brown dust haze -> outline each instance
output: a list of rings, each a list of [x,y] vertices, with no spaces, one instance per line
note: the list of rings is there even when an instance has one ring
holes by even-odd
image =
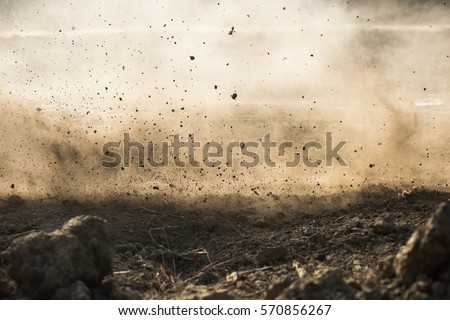
[[[355,191],[379,184],[398,189],[414,185],[437,189],[448,188],[450,173],[449,131],[450,107],[450,5],[442,1],[236,1],[177,0],[155,1],[84,0],[67,2],[47,0],[35,1],[2,1],[0,5],[0,126],[0,188],[3,198],[15,194],[30,198],[62,198],[155,197],[163,201],[191,199],[205,204],[216,196],[238,195],[279,205],[297,201],[302,195],[324,195]],[[276,142],[292,141],[300,152],[304,142],[315,141],[325,144],[325,132],[332,132],[334,141],[347,141],[340,154],[348,166],[340,166],[335,160],[331,166],[285,168],[284,161],[278,160],[275,169],[262,164],[255,167],[182,168],[172,165],[163,168],[141,167],[133,159],[131,168],[100,168],[103,143],[122,140],[124,132],[142,143],[168,141],[178,132],[184,141],[191,133],[200,142],[260,141],[267,132]],[[314,159],[324,157],[318,150],[309,154]],[[234,160],[237,164],[242,157],[235,150]]]

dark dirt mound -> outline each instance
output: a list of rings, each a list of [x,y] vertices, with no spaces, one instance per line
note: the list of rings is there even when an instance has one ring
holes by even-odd
[[[62,228],[50,233],[34,232],[26,236],[16,239],[7,251],[10,263],[9,274],[16,282],[20,291],[25,295],[32,298],[50,298],[58,288],[68,287],[70,292],[77,292],[76,296],[82,296],[81,291],[88,292],[86,285],[95,286],[100,285],[104,277],[112,273],[112,249],[108,231],[105,220],[91,216],[79,216],[68,221]]]
[[[0,251],[4,251],[16,240],[34,231],[50,232],[61,227],[68,219],[81,215],[93,215],[107,220],[113,247],[113,272],[100,283],[88,284],[73,278],[66,287],[58,289],[52,298],[61,299],[116,299],[134,298],[157,299],[347,299],[450,298],[447,278],[449,252],[441,253],[447,257],[431,270],[419,266],[408,252],[408,247],[420,247],[449,226],[442,226],[442,215],[434,212],[439,204],[449,199],[449,194],[418,189],[412,196],[398,198],[397,191],[376,189],[352,195],[353,202],[342,206],[330,205],[330,199],[306,199],[307,205],[301,206],[294,212],[277,212],[271,215],[263,215],[230,207],[221,213],[186,209],[182,205],[160,206],[150,200],[88,202],[47,200],[3,202],[0,208]],[[11,299],[33,296],[17,290],[17,285],[6,275],[12,259],[5,253],[0,256],[0,297]],[[403,261],[421,269],[404,280],[404,269],[411,270]],[[421,240],[413,240],[394,258],[418,227],[425,227],[415,233]],[[443,229],[436,228],[438,223]]]

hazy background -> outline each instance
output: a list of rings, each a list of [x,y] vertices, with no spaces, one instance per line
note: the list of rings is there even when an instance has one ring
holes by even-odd
[[[450,5],[443,1],[236,1],[205,0],[127,1],[9,1],[1,0],[0,8],[0,190],[3,195],[18,194],[27,197],[61,197],[160,196],[167,201],[197,197],[206,203],[211,195],[242,195],[279,203],[289,203],[296,196],[345,192],[376,184],[399,188],[415,185],[440,189],[448,187],[450,177],[448,124],[450,119]],[[285,168],[282,162],[274,169],[261,165],[256,168],[136,168],[107,170],[100,167],[102,144],[120,140],[126,131],[142,142],[168,140],[178,132],[185,141],[192,132],[202,142],[213,140],[220,142],[259,140],[269,131],[277,141],[292,141],[300,146],[311,139],[324,143],[326,131],[332,131],[335,139],[348,141],[341,153],[348,167]]]

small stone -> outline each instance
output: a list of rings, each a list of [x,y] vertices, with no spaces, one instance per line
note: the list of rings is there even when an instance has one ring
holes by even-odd
[[[232,273],[227,275],[226,280],[227,278],[227,282],[233,283],[237,282],[240,278],[238,272],[232,272]]]

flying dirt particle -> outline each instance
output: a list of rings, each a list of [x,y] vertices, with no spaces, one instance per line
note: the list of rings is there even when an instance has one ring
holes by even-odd
[[[371,168],[375,167],[375,164],[369,164],[370,169]]]
[[[236,100],[237,96],[237,93],[233,93],[231,96],[232,99],[235,100]]]
[[[214,85],[214,89],[216,89],[217,91],[218,87],[217,85],[216,85]]]
[[[15,185],[13,184],[12,183],[10,187],[13,189],[15,188]]]
[[[235,29],[233,25],[230,31],[229,31],[228,35],[233,35],[233,34],[235,31]]]
[[[195,56],[190,56],[190,60],[193,60],[191,61],[195,60]]]
[[[160,190],[160,187],[158,186],[153,186],[153,190]]]

